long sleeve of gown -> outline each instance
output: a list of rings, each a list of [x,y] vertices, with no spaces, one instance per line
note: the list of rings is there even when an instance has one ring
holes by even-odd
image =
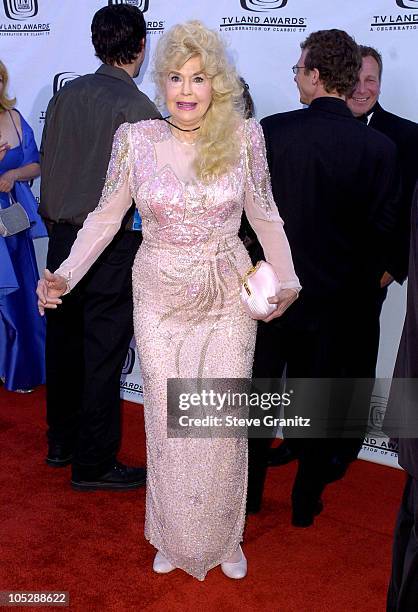
[[[283,226],[283,221],[279,214],[272,192],[266,156],[264,137],[261,126],[254,119],[249,119],[246,123],[246,155],[247,165],[244,208],[248,219],[255,232],[262,246],[266,259],[273,267],[280,280],[282,288],[291,288],[299,290],[301,286],[295,272],[289,245]]]
[[[68,257],[55,272],[67,279],[69,288],[72,289],[82,278],[111,241],[120,228],[122,221],[132,202],[129,173],[131,161],[130,134],[130,125],[126,123],[121,125],[115,133],[109,165],[103,190],[100,200],[96,209],[89,214],[79,232]]]

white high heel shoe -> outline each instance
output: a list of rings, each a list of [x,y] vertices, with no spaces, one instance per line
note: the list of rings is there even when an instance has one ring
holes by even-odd
[[[153,565],[153,569],[155,573],[163,574],[168,573],[176,569],[162,554],[159,550],[157,552],[154,559]]]
[[[241,554],[241,559],[236,562],[224,562],[221,564],[221,568],[224,574],[228,577],[234,579],[240,579],[244,578],[247,574],[247,560],[240,546],[239,545],[239,549]]]

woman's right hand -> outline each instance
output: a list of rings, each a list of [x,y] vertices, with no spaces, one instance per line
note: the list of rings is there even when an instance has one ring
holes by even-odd
[[[299,293],[298,289],[286,288],[279,291],[278,295],[268,298],[268,302],[272,304],[277,304],[276,310],[268,317],[262,320],[267,323],[276,318],[282,316],[289,306],[298,298]]]
[[[65,278],[57,274],[52,273],[47,269],[44,270],[44,278],[39,280],[36,292],[38,297],[38,309],[41,316],[43,316],[46,308],[56,309],[58,305],[62,303],[61,296],[67,291],[67,282]]]

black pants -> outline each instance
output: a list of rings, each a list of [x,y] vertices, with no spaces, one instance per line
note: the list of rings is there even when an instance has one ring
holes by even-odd
[[[76,478],[94,478],[108,470],[114,461],[120,442],[120,376],[133,333],[133,312],[131,270],[136,253],[141,241],[141,233],[121,230],[85,276],[56,309],[47,311],[46,367],[47,375],[47,405],[48,439],[74,449],[73,474]],[[56,270],[69,253],[79,228],[68,224],[55,224],[50,236],[47,260],[47,267],[52,271]]]
[[[392,563],[392,571],[387,600],[387,612],[410,612],[418,610],[418,480],[408,475],[397,520],[394,537]]]
[[[306,300],[294,304],[281,320],[271,324],[259,323],[254,362],[253,377],[280,379],[286,369],[286,378],[374,378],[378,351],[380,329],[379,318],[386,291],[382,290],[366,297],[359,291],[359,305],[349,305],[343,299],[320,307],[314,300],[310,303]],[[331,439],[304,439],[291,437],[286,438],[288,443],[300,461],[293,491],[293,499],[317,498],[321,493],[329,477],[328,468],[337,455],[342,462],[348,463],[355,459],[362,445],[363,437]],[[271,441],[267,439],[251,439],[249,443],[249,470],[248,493],[249,506],[260,507],[266,473],[267,456]]]

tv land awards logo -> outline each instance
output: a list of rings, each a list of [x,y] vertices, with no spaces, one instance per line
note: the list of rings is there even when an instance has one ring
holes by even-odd
[[[34,36],[49,35],[50,31],[50,23],[44,23],[34,22],[33,18],[37,16],[39,8],[38,4],[38,0],[3,0],[3,5],[4,15],[8,21],[0,23],[0,36]]]
[[[70,81],[82,75],[72,72],[62,72],[55,75],[53,81],[53,96],[63,87]]]
[[[64,72],[58,73],[54,76],[52,84],[52,91],[54,95],[63,87],[69,82],[77,78],[82,75],[74,72],[66,71]],[[45,122],[46,114],[46,110],[41,110],[39,117],[39,123],[42,124]]]
[[[135,6],[139,8],[143,14],[147,12],[149,8],[150,0],[108,0],[108,5],[118,5],[125,4]],[[161,19],[150,19],[146,21],[147,34],[161,34],[164,32],[164,28],[165,20]]]
[[[256,12],[266,12],[277,9],[280,9],[286,6],[288,0],[240,0],[242,8],[249,11]]]
[[[247,12],[241,15],[237,15],[221,17],[221,21],[219,25],[219,29],[225,32],[240,31],[263,32],[274,32],[278,33],[291,32],[301,32],[305,31],[308,25],[306,17],[296,16],[293,14],[288,14],[288,0],[240,0],[241,9]],[[280,13],[276,12],[280,9]]]
[[[382,434],[382,430],[387,403],[387,397],[382,396],[373,394],[371,398],[370,404],[369,423],[369,432],[375,434]]]
[[[149,0],[108,0],[108,5],[116,5],[125,4],[134,6],[138,7],[144,14],[148,9],[149,5]]]
[[[377,455],[396,458],[398,450],[398,443],[388,438],[387,438],[383,430],[384,420],[388,398],[385,396],[373,394],[371,398],[368,428],[368,432],[363,443],[363,450],[368,456]]]
[[[29,18],[33,18],[38,12],[38,0],[4,0],[4,7],[7,18],[15,20],[24,20]]]
[[[143,385],[138,382],[124,380],[120,380],[120,391],[122,398],[129,397],[130,401],[139,401],[139,403],[142,403],[143,397]]]
[[[120,383],[120,390],[122,397],[129,397],[134,401],[138,401],[142,403],[143,388],[142,377],[140,370],[139,364],[136,358],[135,342],[133,340],[128,351],[122,371]]]
[[[403,13],[393,14],[375,15],[371,17],[370,31],[375,32],[388,32],[399,31],[416,30],[418,29],[418,0],[395,0],[397,6],[401,9],[403,9]],[[417,11],[417,12],[409,12],[415,10]]]
[[[122,371],[122,375],[128,375],[132,373],[135,363],[135,349],[131,346],[128,350],[127,356],[126,356]]]
[[[161,34],[164,32],[165,26],[164,28],[165,21],[163,20],[154,20],[152,21],[148,21],[146,22],[147,34],[150,35]]]
[[[383,437],[377,435],[376,437],[368,436],[364,439],[363,446],[363,450],[368,454],[377,454],[389,456],[396,457],[398,450],[398,443],[387,438]]]
[[[397,5],[402,8],[409,9],[418,9],[418,0],[396,0]]]

